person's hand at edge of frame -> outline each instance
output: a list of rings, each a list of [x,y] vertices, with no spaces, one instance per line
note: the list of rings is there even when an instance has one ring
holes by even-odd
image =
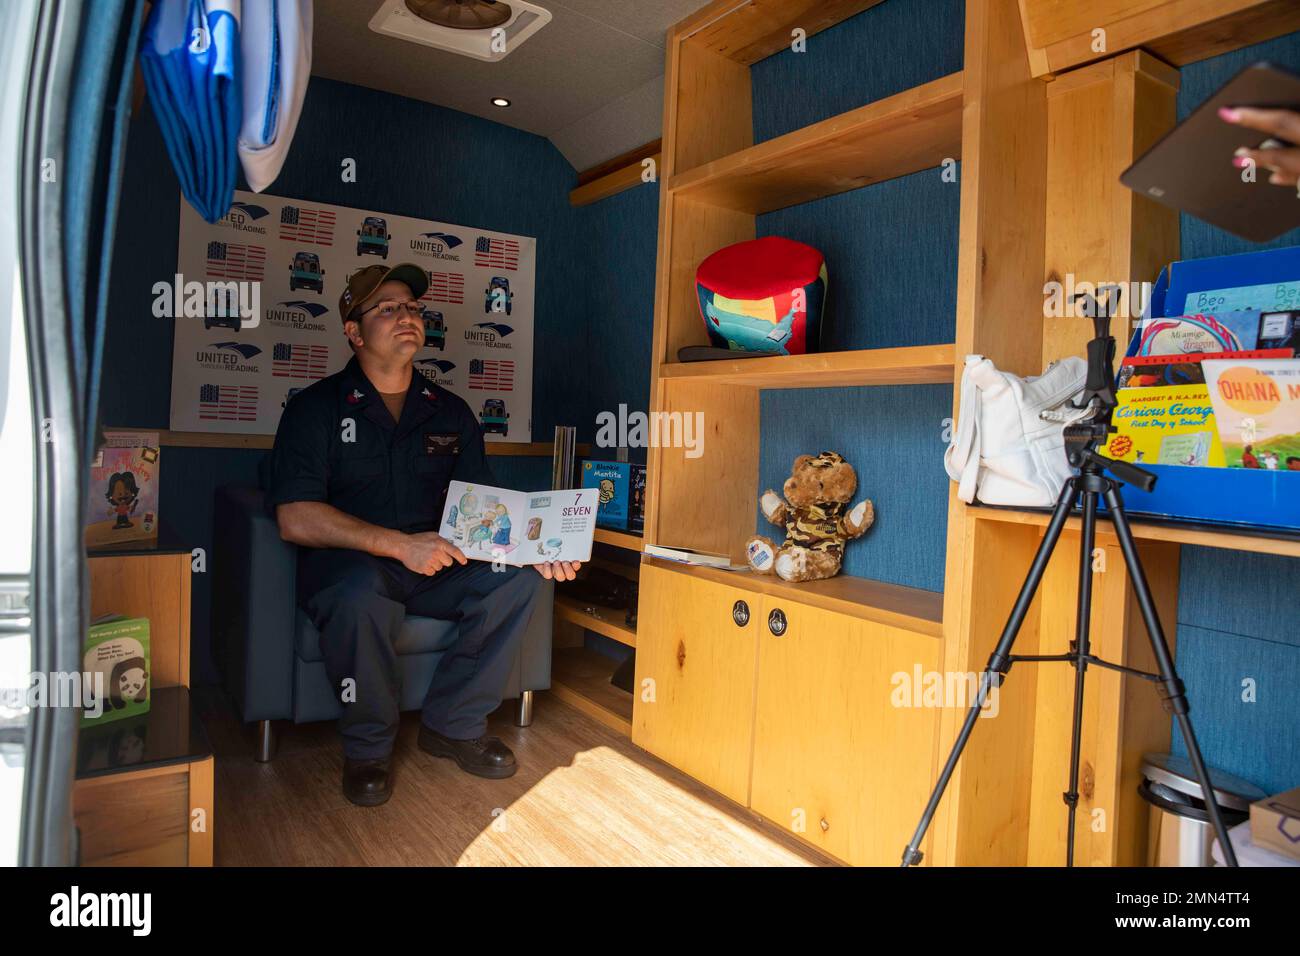
[[[1226,122],[1261,132],[1291,143],[1300,143],[1300,112],[1287,109],[1269,109],[1249,107],[1222,107],[1218,115]],[[1281,144],[1267,148],[1251,149],[1243,146],[1236,151],[1233,162],[1237,168],[1245,168],[1252,163],[1259,167],[1270,171],[1269,184],[1295,187],[1300,185],[1300,146],[1285,146]]]

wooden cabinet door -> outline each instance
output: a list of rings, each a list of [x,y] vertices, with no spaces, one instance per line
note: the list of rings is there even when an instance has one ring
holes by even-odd
[[[633,742],[739,803],[748,803],[753,722],[757,632],[759,628],[758,596],[678,572],[643,564],[641,572],[638,638],[632,731]],[[737,601],[745,600],[749,618],[739,625],[732,611]]]
[[[920,700],[898,689],[937,669],[940,657],[940,639],[770,598],[758,623],[759,660],[751,807],[834,857],[859,865],[897,865],[919,819],[931,789],[939,708],[914,706]],[[785,614],[785,632],[775,635],[767,616],[777,608]]]

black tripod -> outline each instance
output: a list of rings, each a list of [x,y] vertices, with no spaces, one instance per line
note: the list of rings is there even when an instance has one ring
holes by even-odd
[[[1069,479],[1061,492],[1046,531],[999,640],[983,672],[976,695],[911,840],[903,852],[902,867],[918,864],[924,855],[918,850],[992,687],[1000,687],[1014,662],[1067,662],[1075,668],[1069,788],[1063,795],[1068,811],[1067,866],[1073,866],[1085,674],[1090,664],[1155,682],[1165,711],[1173,714],[1181,730],[1212,823],[1228,865],[1237,867],[1237,860],[1220,813],[1205,764],[1188,715],[1189,705],[1167,644],[1132,535],[1119,491],[1122,483],[1106,475],[1107,470],[1146,492],[1154,488],[1156,476],[1138,467],[1100,455],[1095,449],[1112,433],[1111,416],[1116,405],[1113,366],[1116,340],[1108,333],[1112,308],[1094,305],[1095,338],[1088,343],[1088,379],[1079,408],[1093,408],[1091,415],[1065,427],[1066,454],[1071,465],[1080,472]],[[1092,563],[1099,499],[1105,500],[1143,617],[1158,668],[1156,675],[1102,660],[1091,654],[1089,633],[1092,590]],[[1081,497],[1082,518],[1076,636],[1069,653],[1054,655],[1015,655],[1010,652],[1066,522]]]

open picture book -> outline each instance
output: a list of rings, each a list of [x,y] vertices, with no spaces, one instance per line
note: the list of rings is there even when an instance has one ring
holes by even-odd
[[[559,491],[523,492],[453,480],[448,487],[446,508],[439,533],[456,545],[469,559],[500,562],[514,567],[558,561],[588,561],[591,555],[599,493],[594,489],[575,489]]]

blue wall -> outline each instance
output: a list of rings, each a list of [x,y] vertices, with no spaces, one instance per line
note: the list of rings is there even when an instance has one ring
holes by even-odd
[[[656,266],[659,189],[658,183],[643,184],[577,211],[587,265],[574,273],[573,296],[583,301],[588,314],[584,329],[587,423],[589,428],[596,414],[605,410],[617,415],[619,403],[626,403],[631,411],[649,409],[651,347]],[[616,450],[593,448],[593,458],[613,460]],[[629,459],[645,463],[646,449],[631,449]],[[580,440],[592,441],[595,433],[580,432]]]
[[[783,51],[756,64],[752,67],[754,142],[761,142],[963,69],[965,0],[889,0],[808,39],[806,52]]]
[[[579,440],[591,441],[596,410],[624,403],[646,407],[654,263],[657,187],[645,187],[576,211],[567,200],[576,172],[548,140],[462,113],[322,78],[312,78],[289,159],[269,191],[274,194],[476,226],[538,237],[533,440],[550,441],[556,424],[579,425]],[[146,104],[131,123],[111,292],[102,395],[102,421],[109,426],[168,428],[173,337],[171,322],[151,317],[152,284],[175,274],[180,193],[151,110]],[[225,556],[210,552],[214,489],[229,482],[255,483],[262,450],[168,448],[163,453],[160,516],[189,546],[208,549],[208,570]],[[209,649],[210,577],[197,574],[193,583],[192,654],[194,683],[216,681]],[[493,466],[502,484],[526,488],[550,487],[550,459],[494,455]],[[346,156],[356,160],[357,182],[343,183],[340,164]],[[609,367],[604,353],[622,349]]]
[[[1300,785],[1300,628],[1295,625],[1297,601],[1300,597],[1300,560],[1232,551],[1185,546],[1182,552],[1176,664],[1188,687],[1194,726],[1208,764],[1243,777],[1272,793]],[[1300,72],[1300,35],[1294,34],[1183,68],[1177,105],[1181,119],[1247,64],[1266,59]],[[1300,229],[1265,244],[1250,243],[1186,215],[1181,220],[1181,257],[1186,259],[1246,252],[1264,248],[1300,245]],[[1244,701],[1243,681],[1254,681],[1254,702]],[[1289,190],[1278,188],[1279,201],[1296,202]],[[1187,753],[1180,735],[1175,731],[1174,752]]]
[[[859,471],[859,494],[874,499],[877,524],[846,551],[845,573],[936,591],[943,587],[948,481],[942,467],[943,421],[951,415],[952,387],[934,386],[764,391],[761,400],[760,472],[756,495],[766,488],[780,489],[797,454],[836,450]],[[955,336],[960,167],[955,181],[946,182],[937,168],[758,217],[758,235],[780,235],[811,244],[826,255],[830,285],[822,350],[864,349],[951,342]],[[760,141],[963,69],[964,0],[890,0],[809,39],[805,54],[788,50],[755,64],[752,72],[755,139]],[[764,521],[755,505],[756,529],[779,540],[784,534]]]

